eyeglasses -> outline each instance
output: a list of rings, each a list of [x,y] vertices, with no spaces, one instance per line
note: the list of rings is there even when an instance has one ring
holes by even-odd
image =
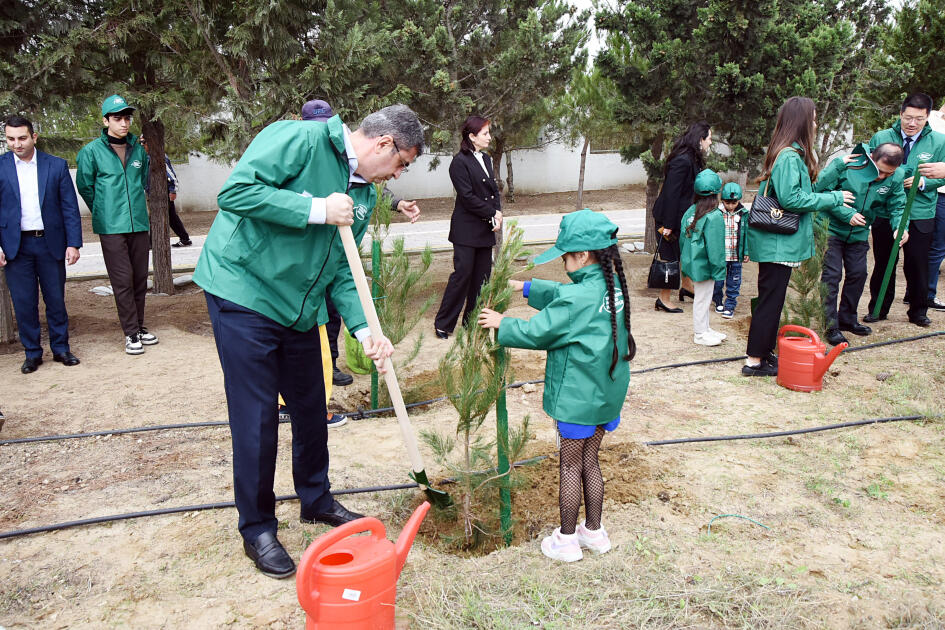
[[[402,174],[408,171],[410,165],[408,162],[404,161],[400,154],[400,150],[395,140],[392,136],[392,141],[395,148],[395,153],[396,153],[401,164],[402,170]]]
[[[927,120],[927,116],[901,116],[902,122],[909,123],[923,123]]]

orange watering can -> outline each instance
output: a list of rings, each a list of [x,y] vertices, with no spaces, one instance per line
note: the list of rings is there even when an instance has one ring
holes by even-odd
[[[838,345],[825,355],[826,347],[815,332],[805,327],[794,325],[785,325],[780,328],[777,341],[778,351],[778,363],[777,384],[793,390],[808,392],[821,390],[823,385],[823,375],[840,353],[849,346],[845,342]],[[788,332],[800,333],[803,337],[788,337],[784,335]]]
[[[395,622],[396,583],[421,523],[430,508],[430,503],[424,501],[416,510],[406,524],[395,545],[387,540],[384,525],[376,518],[368,517],[349,522],[326,533],[313,542],[304,553],[298,568],[296,583],[299,602],[307,614],[306,630],[326,630],[343,628],[347,630],[393,630]],[[369,536],[354,536],[362,532],[369,532]]]

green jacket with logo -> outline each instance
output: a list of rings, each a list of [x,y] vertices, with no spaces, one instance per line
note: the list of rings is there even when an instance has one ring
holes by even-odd
[[[349,185],[349,168],[345,151],[343,124],[337,115],[322,125],[304,121],[279,121],[263,129],[251,143],[217,197],[220,208],[208,235],[194,274],[194,281],[207,292],[241,305],[295,330],[306,331],[316,325],[319,311],[323,309],[326,287],[331,286],[331,295],[352,334],[366,325],[336,225],[308,224],[312,197],[326,197],[334,192],[347,193],[353,198],[355,207],[354,235],[357,242],[364,236],[377,197],[373,185]]]
[[[93,232],[97,234],[116,234],[149,231],[149,219],[145,189],[147,175],[146,152],[133,134],[127,134],[126,160],[124,165],[108,141],[104,128],[100,137],[84,146],[77,155],[76,187],[91,211]]]
[[[945,161],[945,134],[934,132],[927,122],[910,152],[908,158],[903,166],[906,173],[905,178],[917,174],[917,167],[919,162],[938,162]],[[910,220],[935,218],[935,214],[938,195],[937,188],[945,184],[945,179],[926,179],[924,190],[917,191],[910,213]],[[870,140],[869,147],[871,151],[881,144],[892,143],[902,147],[903,143],[900,121],[896,121],[891,128],[877,132]],[[894,223],[894,229],[898,228],[898,223]]]
[[[628,332],[624,324],[624,308],[630,308],[614,275],[619,358],[612,377],[609,372],[614,345],[604,272],[599,264],[592,264],[568,274],[573,282],[565,284],[539,279],[532,280],[527,303],[540,311],[528,320],[507,317],[503,318],[498,333],[498,342],[504,346],[547,351],[543,405],[545,412],[555,420],[585,425],[598,425],[612,421],[619,416],[626,396],[630,377],[629,362],[623,359],[628,349]]]
[[[691,234],[687,235],[687,229],[694,217],[697,205],[693,204],[683,215],[680,228],[680,260],[682,272],[694,281],[717,280],[725,280],[727,268],[725,246],[725,224],[720,210],[716,208],[699,219],[693,227]]]
[[[853,183],[847,176],[847,166],[842,158],[836,158],[820,173],[814,187],[814,191],[844,190],[854,193],[856,198],[851,209],[841,205],[827,209],[825,213],[829,219],[828,233],[848,243],[863,242],[868,240],[872,223],[878,218],[891,219],[891,224],[897,228],[905,205],[906,196],[903,186],[906,171],[900,167],[890,176],[882,180],[869,182],[865,184]],[[862,214],[866,220],[866,226],[851,226],[849,222],[856,212]]]
[[[813,191],[806,165],[800,154],[803,150],[798,143],[794,143],[791,149],[782,150],[771,169],[770,182],[762,182],[759,187],[759,194],[776,197],[783,209],[800,214],[798,231],[793,234],[785,235],[772,233],[749,227],[747,239],[747,252],[750,259],[756,262],[801,262],[813,256],[815,251],[813,228],[813,214],[843,203],[842,191],[817,193]]]

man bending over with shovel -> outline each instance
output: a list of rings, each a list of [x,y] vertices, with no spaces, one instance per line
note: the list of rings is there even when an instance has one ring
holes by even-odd
[[[388,339],[370,336],[336,226],[350,226],[359,241],[366,229],[377,198],[372,183],[398,177],[423,150],[423,131],[416,114],[404,105],[392,105],[369,115],[353,133],[335,115],[322,126],[303,121],[279,121],[267,127],[251,142],[218,196],[220,210],[207,236],[193,279],[204,290],[224,377],[233,449],[234,494],[245,551],[264,575],[282,579],[295,573],[295,564],[276,537],[274,480],[278,434],[277,397],[281,391],[291,415],[294,487],[299,497],[302,523],[319,522],[337,526],[362,516],[344,508],[330,493],[325,401],[320,342],[316,320],[327,287],[349,328],[379,368],[394,351]]]

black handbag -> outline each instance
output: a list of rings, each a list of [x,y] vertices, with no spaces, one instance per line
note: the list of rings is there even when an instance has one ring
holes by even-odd
[[[787,235],[796,233],[799,228],[800,214],[782,209],[776,197],[766,195],[769,181],[765,181],[765,195],[759,194],[754,198],[748,216],[748,223],[751,228],[771,233]]]
[[[678,260],[674,261],[667,261],[660,258],[660,245],[665,237],[661,237],[661,241],[657,244],[657,248],[650,266],[647,283],[647,287],[653,289],[678,289],[680,286],[680,264]]]

